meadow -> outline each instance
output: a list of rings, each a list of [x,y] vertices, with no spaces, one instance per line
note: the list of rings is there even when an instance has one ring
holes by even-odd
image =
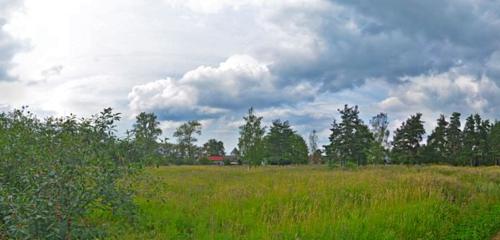
[[[116,218],[104,211],[94,213],[91,220],[103,226],[111,239],[491,239],[500,229],[500,167],[480,167],[476,168],[443,166],[380,166],[346,170],[315,166],[259,167],[250,169],[242,166],[169,166],[148,169],[136,179],[130,179],[137,194],[135,200],[138,206],[137,216],[133,219]]]

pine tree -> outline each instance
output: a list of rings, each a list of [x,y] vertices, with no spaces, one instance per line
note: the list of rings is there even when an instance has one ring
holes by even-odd
[[[420,113],[415,114],[417,115],[413,115],[403,123],[401,127],[396,130],[394,134],[392,154],[395,162],[399,163],[412,164],[421,164],[420,156],[421,147],[420,142],[422,141],[425,130],[421,118],[422,114]]]
[[[500,122],[497,121],[492,127],[490,132],[489,141],[491,145],[492,153],[492,158],[495,163],[495,164],[500,166]]]
[[[334,161],[340,161],[341,166],[345,166],[347,162],[351,161],[355,163],[359,166],[367,162],[367,153],[371,143],[373,141],[373,137],[368,128],[359,117],[359,111],[357,106],[351,107],[345,104],[344,109],[338,109],[342,119],[340,123],[338,123],[334,120],[331,130],[332,132],[330,136],[330,144],[326,146],[327,154],[329,157],[330,164]]]
[[[295,133],[291,128],[288,121],[282,121],[278,119],[273,121],[268,134],[264,137],[264,146],[266,154],[265,155],[267,161],[271,164],[276,164],[281,165],[290,164],[294,161],[293,148],[292,150]],[[307,146],[306,151],[307,153]]]
[[[336,119],[334,119],[330,128],[331,132],[329,139],[330,140],[330,144],[324,146],[328,159],[328,164],[331,168],[333,166],[335,162],[340,162],[341,166],[345,166],[346,164],[345,158],[343,155],[344,151],[345,153],[344,146],[342,143],[342,132],[340,124],[337,123]]]
[[[437,120],[437,126],[429,136],[427,140],[427,147],[426,145],[428,155],[424,156],[429,159],[424,159],[424,161],[431,163],[444,162],[448,162],[448,140],[446,135],[448,124],[444,115],[440,115],[440,116]]]
[[[463,138],[461,129],[461,125],[460,118],[461,114],[455,111],[450,118],[449,124],[446,130],[446,134],[448,143],[447,147],[448,157],[448,163],[455,165],[460,164],[460,155],[462,151],[463,145]]]
[[[477,136],[474,117],[473,115],[470,115],[466,120],[465,126],[463,132],[463,140],[462,159],[462,163],[465,165],[475,166],[477,163],[477,159],[476,161],[477,155],[477,149],[478,145]]]
[[[489,138],[491,127],[489,120],[481,120],[479,114],[475,114],[476,126],[477,130],[478,142],[479,160],[478,165],[487,165],[491,164],[491,149],[490,145]]]
[[[493,162],[492,156],[493,150],[490,143],[490,137],[491,125],[489,120],[483,120],[479,114],[471,115],[467,118],[463,134],[464,140],[464,147],[462,153],[464,159],[464,163],[473,166],[492,164]]]
[[[307,164],[308,162],[308,150],[307,145],[303,137],[296,133],[292,136],[291,146],[292,156],[292,163],[297,164]]]

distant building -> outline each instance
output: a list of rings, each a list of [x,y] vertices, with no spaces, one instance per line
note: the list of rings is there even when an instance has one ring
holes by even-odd
[[[224,165],[224,158],[225,157],[216,155],[214,156],[210,156],[209,155],[208,160],[214,164],[219,165]]]

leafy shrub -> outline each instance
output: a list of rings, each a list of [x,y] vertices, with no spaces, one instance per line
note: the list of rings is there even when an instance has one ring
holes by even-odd
[[[85,219],[89,212],[97,208],[103,208],[115,214],[131,215],[133,208],[131,193],[120,187],[120,180],[126,175],[135,173],[138,168],[125,159],[126,150],[115,135],[115,123],[120,120],[120,115],[112,112],[111,107],[89,118],[78,119],[73,115],[66,117],[40,120],[25,108],[0,115],[0,235],[16,239],[64,239],[97,237],[102,234],[96,226],[91,226]]]

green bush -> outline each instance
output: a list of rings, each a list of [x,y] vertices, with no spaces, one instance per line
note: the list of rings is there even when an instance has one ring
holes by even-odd
[[[86,219],[90,212],[99,207],[115,214],[131,215],[133,208],[131,193],[121,186],[120,179],[136,172],[137,167],[127,161],[119,140],[115,136],[115,123],[120,119],[120,115],[115,113],[109,108],[99,114],[86,119],[78,119],[73,115],[66,117],[40,120],[24,108],[0,115],[0,236],[16,239],[76,239],[96,237],[102,235],[97,226],[92,226]]]

